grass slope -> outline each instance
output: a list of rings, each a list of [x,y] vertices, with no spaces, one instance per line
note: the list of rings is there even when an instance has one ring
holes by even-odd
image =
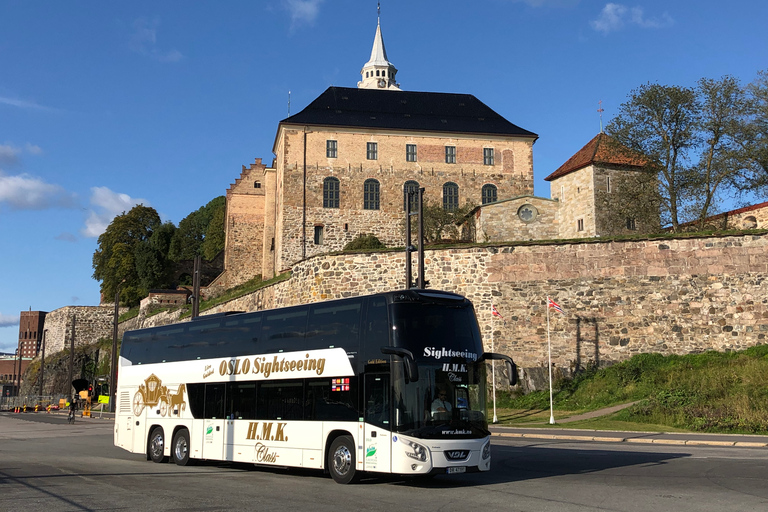
[[[724,353],[715,351],[683,356],[663,356],[659,354],[640,354],[626,361],[601,370],[585,371],[572,380],[556,382],[557,389],[553,397],[555,416],[562,417],[631,402],[637,403],[610,416],[568,424],[569,427],[614,428],[624,430],[640,429],[649,430],[681,430],[702,432],[768,434],[768,345],[760,345],[743,351]],[[518,425],[549,420],[549,392],[533,392],[515,399],[508,395],[496,397],[500,423]]]

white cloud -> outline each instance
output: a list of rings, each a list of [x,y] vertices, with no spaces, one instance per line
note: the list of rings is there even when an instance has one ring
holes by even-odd
[[[19,159],[20,149],[15,147],[11,145],[6,144],[4,145],[0,145],[0,165],[16,165]]]
[[[72,208],[76,206],[76,196],[58,185],[50,184],[38,178],[25,174],[11,176],[5,175],[0,170],[0,206],[6,204],[11,210],[42,210],[52,208]]]
[[[49,111],[54,109],[40,105],[35,102],[31,101],[21,100],[17,98],[0,97],[0,104],[10,105],[19,108],[20,108]]]
[[[163,50],[158,47],[157,42],[157,34],[160,23],[157,19],[149,21],[143,18],[134,21],[134,32],[130,35],[129,48],[137,53],[148,56],[151,58],[160,62],[178,62],[184,58],[183,54],[179,51],[175,49],[169,50]]]
[[[19,325],[20,318],[18,314],[16,315],[8,315],[0,313],[0,328],[5,327],[10,327],[14,326]]]
[[[81,234],[86,237],[97,237],[104,232],[114,217],[128,211],[134,206],[138,204],[151,205],[147,200],[138,198],[132,198],[128,195],[114,192],[106,187],[92,187],[90,202],[93,207],[88,217],[85,222],[85,227],[81,230]]]
[[[10,143],[6,142],[5,144],[0,144],[0,165],[13,166],[19,163],[21,154],[24,152],[34,155],[39,155],[43,153],[42,149],[39,146],[28,143],[23,148],[17,147]]]
[[[318,16],[320,5],[324,0],[283,0],[284,7],[289,11],[291,18],[291,30],[302,24],[312,25]]]
[[[663,28],[673,25],[674,21],[668,13],[664,12],[660,18],[650,18],[646,17],[641,7],[629,7],[622,4],[609,3],[605,5],[597,19],[590,22],[593,29],[604,34],[620,30],[629,24],[633,24],[642,28]]]

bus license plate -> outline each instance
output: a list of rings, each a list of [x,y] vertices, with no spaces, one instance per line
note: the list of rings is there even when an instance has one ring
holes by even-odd
[[[464,473],[466,472],[466,467],[448,467],[447,470],[447,474],[451,474]]]

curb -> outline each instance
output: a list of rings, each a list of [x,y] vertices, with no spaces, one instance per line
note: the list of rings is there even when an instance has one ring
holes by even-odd
[[[670,445],[707,446],[730,447],[761,448],[768,448],[768,442],[724,441],[713,440],[673,439],[652,439],[644,438],[593,436],[565,434],[507,433],[492,433],[490,437],[504,437],[555,440],[568,440],[602,442]]]

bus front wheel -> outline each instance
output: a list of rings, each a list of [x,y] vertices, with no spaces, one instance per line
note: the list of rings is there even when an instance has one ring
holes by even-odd
[[[174,436],[172,446],[173,457],[176,464],[180,466],[185,466],[193,464],[190,458],[189,448],[190,450],[189,432],[185,429],[180,429]]]
[[[341,484],[347,484],[355,482],[359,479],[360,474],[356,469],[355,447],[353,438],[350,436],[340,436],[335,439],[331,445],[329,453],[329,470],[334,481]]]
[[[153,462],[158,463],[166,462],[168,458],[164,456],[164,450],[165,446],[164,439],[164,433],[162,427],[157,427],[151,431],[148,446],[149,457]]]

